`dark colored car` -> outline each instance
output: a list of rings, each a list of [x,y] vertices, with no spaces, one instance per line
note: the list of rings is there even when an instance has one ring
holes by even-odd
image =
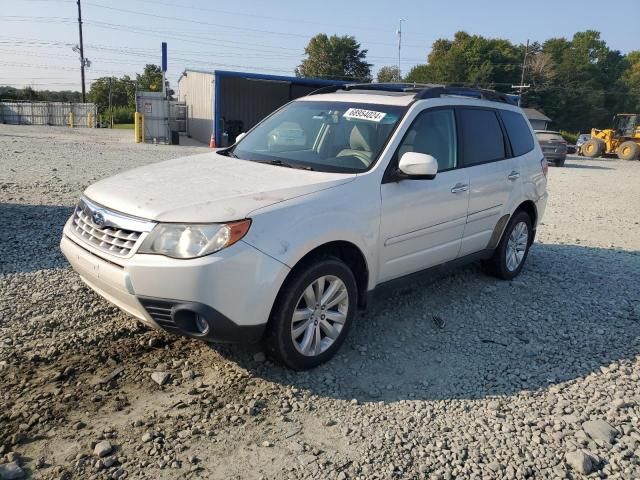
[[[568,146],[566,142],[559,132],[543,130],[536,130],[535,132],[545,158],[550,165],[560,167],[564,166],[568,150]]]

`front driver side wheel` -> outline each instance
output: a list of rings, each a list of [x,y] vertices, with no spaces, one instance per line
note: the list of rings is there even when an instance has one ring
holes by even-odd
[[[483,267],[488,274],[507,280],[509,280],[517,276],[521,271],[527,258],[532,237],[532,222],[530,217],[526,212],[520,211],[513,216],[506,228],[501,240],[492,257],[487,261],[483,262]]]
[[[276,300],[265,336],[265,345],[268,352],[279,361],[291,368],[301,370],[312,368],[329,360],[336,352],[344,340],[354,317],[357,306],[357,285],[353,274],[347,265],[336,257],[325,257],[316,261],[293,272],[286,282]]]

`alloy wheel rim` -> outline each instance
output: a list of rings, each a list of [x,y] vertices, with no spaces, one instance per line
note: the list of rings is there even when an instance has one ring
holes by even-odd
[[[508,270],[512,272],[516,270],[521,264],[524,258],[528,244],[528,238],[529,236],[527,224],[524,222],[519,222],[514,227],[509,237],[506,250],[506,265]]]
[[[291,323],[291,336],[296,350],[304,356],[317,356],[330,348],[340,335],[347,319],[349,304],[348,291],[343,281],[337,277],[328,275],[320,277],[307,286],[301,295],[294,310]]]

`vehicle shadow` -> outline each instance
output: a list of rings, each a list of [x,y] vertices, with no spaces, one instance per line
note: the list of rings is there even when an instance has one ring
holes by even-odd
[[[0,203],[0,274],[35,271],[52,268],[66,267],[66,262],[59,248],[59,244],[63,228],[65,223],[73,211],[73,207]]]
[[[575,163],[565,163],[564,168],[585,169],[607,170],[611,170],[614,168],[602,166],[596,165],[591,165]]]
[[[263,379],[307,390],[312,394],[348,400],[355,398],[362,402],[422,399],[439,400],[458,398],[474,399],[542,389],[558,383],[586,376],[614,362],[635,357],[640,354],[640,294],[636,281],[640,276],[640,253],[578,246],[536,243],[533,248],[526,267],[516,281],[504,282],[484,275],[478,266],[471,266],[436,280],[421,282],[383,297],[358,318],[337,356],[327,364],[307,372],[294,372],[278,365],[255,362],[250,348],[213,346],[221,353]],[[445,321],[442,329],[433,320],[434,314]]]

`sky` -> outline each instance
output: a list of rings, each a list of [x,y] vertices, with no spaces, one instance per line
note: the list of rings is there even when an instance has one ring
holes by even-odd
[[[160,64],[162,40],[168,43],[169,58],[167,77],[174,87],[181,72],[186,68],[205,70],[217,69],[291,75],[304,56],[304,48],[312,36],[318,33],[353,35],[368,52],[367,59],[373,66],[374,74],[381,66],[398,64],[398,21],[403,18],[402,31],[401,69],[404,74],[414,65],[425,62],[432,43],[439,38],[451,38],[456,31],[508,39],[515,43],[524,43],[528,39],[541,42],[552,37],[571,38],[575,32],[590,29],[599,30],[609,47],[626,53],[640,48],[640,6],[638,0],[616,0],[615,16],[604,13],[601,0],[448,0],[406,0],[399,2],[376,0],[324,0],[317,2],[302,0],[235,0],[231,2],[196,0],[81,0],[85,57],[93,62],[87,70],[87,90],[92,79],[110,75],[134,74],[141,71],[146,63]],[[37,90],[80,90],[79,58],[71,49],[78,43],[77,0],[0,0],[0,85],[31,86]]]

